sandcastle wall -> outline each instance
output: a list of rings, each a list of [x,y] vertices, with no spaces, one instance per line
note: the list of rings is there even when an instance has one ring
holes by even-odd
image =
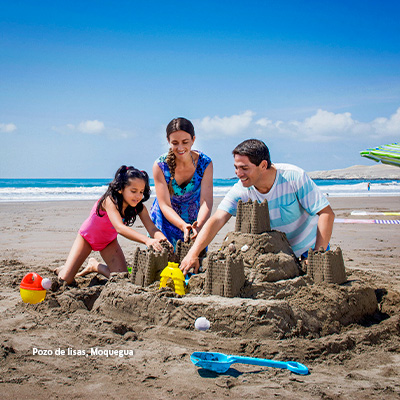
[[[244,203],[240,200],[238,201],[236,217],[235,231],[245,233],[259,234],[264,232],[271,231],[268,204],[267,200],[265,200],[261,203],[254,201],[250,200]]]
[[[234,297],[238,296],[245,282],[243,259],[239,256],[235,257],[227,256],[225,257],[223,253],[217,252],[212,252],[204,259],[203,264],[206,269],[205,284],[205,293],[208,294],[217,295],[227,297]]]
[[[176,246],[175,256],[176,262],[180,264],[185,256],[187,255],[194,242],[185,243],[180,240],[178,240]]]
[[[307,274],[313,279],[315,283],[319,283],[324,282],[341,284],[347,281],[343,258],[341,249],[339,247],[334,250],[314,252],[312,249],[309,250],[308,257]]]
[[[155,281],[160,279],[160,274],[163,269],[167,266],[168,262],[168,252],[165,248],[162,252],[156,252],[151,249],[141,250],[138,248],[136,248],[134,255],[132,266],[131,281],[137,285],[144,286],[148,286]]]
[[[163,245],[164,248],[162,252],[155,251],[151,248],[143,250],[136,248],[133,259],[132,266],[131,281],[136,284],[142,286],[148,286],[157,280],[159,280],[161,271],[167,266],[168,262],[175,262],[180,264],[183,259],[187,254],[193,243],[185,243],[180,240],[178,240],[175,253],[171,253],[168,244]]]

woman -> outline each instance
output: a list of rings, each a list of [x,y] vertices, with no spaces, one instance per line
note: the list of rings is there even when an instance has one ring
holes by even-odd
[[[169,123],[166,129],[168,142],[170,146],[169,152],[159,157],[155,162],[153,168],[153,174],[156,192],[156,198],[150,212],[151,218],[155,224],[164,234],[174,247],[179,239],[184,240],[194,239],[210,216],[213,202],[213,167],[211,159],[203,153],[192,149],[195,139],[194,127],[190,121],[184,118],[176,118]]]

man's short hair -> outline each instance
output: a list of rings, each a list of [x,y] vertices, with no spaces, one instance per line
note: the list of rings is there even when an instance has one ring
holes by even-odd
[[[255,139],[248,139],[239,144],[232,152],[233,155],[238,155],[247,156],[251,162],[257,166],[259,166],[262,161],[266,159],[268,166],[266,167],[270,169],[271,163],[269,150],[265,143],[259,140]]]

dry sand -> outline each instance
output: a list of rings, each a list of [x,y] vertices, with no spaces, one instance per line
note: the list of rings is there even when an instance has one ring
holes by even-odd
[[[354,303],[365,301],[362,297],[348,295],[349,290],[331,285],[320,285],[302,295],[302,277],[280,283],[279,299],[267,303],[250,299],[227,299],[215,296],[177,299],[167,291],[155,295],[146,290],[135,289],[123,278],[112,278],[109,283],[92,275],[78,281],[80,287],[49,294],[44,302],[37,305],[26,305],[20,300],[19,283],[25,274],[32,271],[51,277],[49,269],[59,266],[65,260],[79,227],[90,211],[93,202],[73,202],[19,203],[0,204],[1,253],[0,264],[0,309],[2,313],[0,332],[0,398],[34,399],[43,397],[65,399],[76,398],[89,399],[104,395],[108,398],[149,399],[178,398],[202,399],[229,398],[374,399],[400,399],[400,225],[335,224],[331,244],[342,248],[350,286],[365,285],[379,304],[379,312],[372,318],[349,324],[342,323],[352,312]],[[311,374],[303,377],[283,370],[234,364],[226,374],[220,375],[198,369],[188,360],[192,351],[219,351],[224,353],[302,362],[309,367]],[[399,197],[365,198],[330,198],[332,206],[338,218],[350,217],[351,210],[382,211],[400,211]],[[304,303],[303,313],[314,314],[315,324],[325,324],[324,328],[313,331],[303,326],[297,326],[297,331],[289,327],[288,309],[282,305],[286,295],[294,308]],[[212,322],[211,330],[204,332],[194,331],[193,322],[204,311]],[[211,250],[218,249],[227,232],[234,230],[233,218],[210,245]],[[136,245],[122,237],[120,241],[129,262]],[[91,348],[112,351],[127,351],[130,355],[91,355]],[[335,322],[328,310],[331,303],[337,304],[340,296],[342,302]],[[64,350],[65,354],[33,355],[35,349],[57,351]],[[84,351],[90,355],[80,355]]]

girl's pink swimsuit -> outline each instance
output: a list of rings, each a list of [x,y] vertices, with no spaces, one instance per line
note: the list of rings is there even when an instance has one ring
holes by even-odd
[[[79,233],[91,246],[93,251],[101,251],[116,238],[118,234],[105,211],[100,211],[101,217],[99,217],[96,213],[97,206],[98,202],[96,202],[92,209],[89,217],[85,220],[80,228]]]

